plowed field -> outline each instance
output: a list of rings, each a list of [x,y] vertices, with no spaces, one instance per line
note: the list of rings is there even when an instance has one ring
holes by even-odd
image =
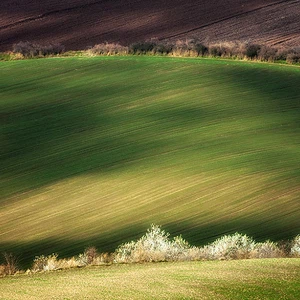
[[[0,51],[11,50],[13,44],[22,41],[33,41],[41,43],[58,42],[73,50],[82,49],[104,41],[126,44],[136,41],[154,38],[165,39],[170,38],[179,39],[196,37],[203,41],[225,41],[246,40],[273,45],[295,46],[300,44],[300,0],[285,1],[263,0],[230,0],[226,1],[210,0],[199,1],[187,0],[155,0],[151,1],[133,0],[129,1],[121,0],[110,1],[82,0],[51,1],[25,0],[2,0],[0,8]]]

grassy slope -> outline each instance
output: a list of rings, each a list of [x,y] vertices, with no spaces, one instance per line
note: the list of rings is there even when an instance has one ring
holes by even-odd
[[[208,262],[168,263],[133,265],[118,265],[107,267],[88,268],[79,270],[72,270],[50,273],[38,274],[31,276],[6,277],[0,280],[1,295],[0,299],[77,299],[81,298],[88,299],[94,299],[98,298],[105,299],[299,299],[300,295],[299,289],[300,279],[300,259],[266,259],[265,260],[221,261]]]
[[[57,252],[63,255],[80,253],[86,245],[96,245],[102,250],[112,250],[122,242],[138,236],[153,222],[160,224],[174,235],[181,233],[190,243],[199,245],[213,240],[219,235],[237,231],[249,234],[257,239],[280,239],[292,237],[300,232],[299,189],[299,119],[300,71],[299,67],[212,60],[139,57],[106,57],[86,59],[72,58],[6,62],[0,65],[1,162],[0,185],[1,194],[0,223],[0,250],[14,251],[31,260],[35,254]]]

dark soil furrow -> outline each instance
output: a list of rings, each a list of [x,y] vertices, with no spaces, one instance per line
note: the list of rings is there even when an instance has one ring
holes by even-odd
[[[23,24],[29,22],[39,20],[56,14],[65,12],[67,13],[76,10],[85,9],[85,8],[100,4],[108,0],[100,0],[102,1],[97,1],[95,2],[67,8],[56,10],[51,11],[35,16],[29,17],[25,19],[17,21],[16,22],[1,26],[0,25],[0,30],[5,29]]]
[[[276,3],[269,4],[262,7],[255,8],[255,9],[244,12],[239,13],[211,22],[182,32],[172,35],[161,38],[161,40],[166,39],[168,39],[183,35],[188,34],[197,30],[209,27],[209,26],[224,22],[225,21],[243,16],[251,14],[264,9],[278,5],[283,3],[286,4],[287,2],[294,3],[300,2],[299,0],[295,0],[289,1],[283,0],[285,1],[280,1]]]

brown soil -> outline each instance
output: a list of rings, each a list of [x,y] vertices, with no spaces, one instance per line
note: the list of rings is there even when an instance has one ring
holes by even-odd
[[[76,50],[83,49],[98,43],[106,42],[118,42],[124,45],[134,42],[152,38],[165,39],[173,39],[198,38],[202,41],[212,42],[219,41],[249,41],[269,45],[300,46],[300,0],[287,0],[283,1],[267,0],[203,0],[199,1],[191,0],[153,0],[149,1],[141,0],[45,0],[1,0],[0,19],[0,51],[12,50],[12,44],[22,41],[33,41],[39,43],[45,43],[54,42],[63,44],[68,49]]]

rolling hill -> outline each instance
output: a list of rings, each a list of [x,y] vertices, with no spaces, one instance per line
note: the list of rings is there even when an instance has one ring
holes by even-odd
[[[12,251],[21,255],[27,264],[36,255],[55,252],[65,255],[77,254],[86,246],[95,245],[102,251],[113,251],[120,243],[139,236],[153,222],[162,225],[173,234],[182,234],[191,243],[200,245],[213,240],[220,235],[240,231],[260,240],[268,239],[279,240],[293,237],[300,232],[299,191],[299,114],[300,77],[299,67],[216,60],[134,56],[126,57],[67,58],[2,62],[0,66],[0,155],[1,161],[0,184],[0,251]],[[43,44],[60,42],[68,50],[81,50],[98,43],[117,42],[124,45],[148,39],[171,40],[195,38],[203,42],[242,41],[287,47],[300,46],[300,1],[248,0],[204,1],[176,0],[155,1],[95,0],[40,1],[36,0],[2,0],[0,10],[0,51],[10,51],[15,42],[30,41]]]
[[[12,49],[13,44],[22,41],[31,41],[41,43],[61,43],[69,50],[83,50],[98,43],[109,42],[118,42],[125,45],[134,42],[154,38],[163,40],[170,39],[177,39],[196,38],[202,41],[249,41],[269,45],[280,45],[288,47],[299,46],[300,42],[300,0],[277,1],[273,0],[229,0],[225,1],[211,0],[196,1],[186,0],[155,0],[151,1],[133,0],[117,0],[113,1],[105,0],[77,0],[55,1],[21,0],[2,0],[0,14],[0,51],[7,51]]]
[[[36,255],[56,252],[62,255],[78,255],[86,246],[94,245],[101,251],[112,251],[119,245],[143,234],[152,222],[158,224],[173,235],[182,234],[191,244],[202,245],[222,235],[238,231],[250,235],[259,241],[268,239],[277,240],[292,238],[300,232],[299,189],[300,174],[299,169],[300,152],[299,148],[300,70],[298,66],[207,59],[134,56],[119,57],[70,58],[54,58],[1,62],[0,67],[0,116],[1,162],[0,185],[0,252],[11,251],[18,254],[28,263]]]

